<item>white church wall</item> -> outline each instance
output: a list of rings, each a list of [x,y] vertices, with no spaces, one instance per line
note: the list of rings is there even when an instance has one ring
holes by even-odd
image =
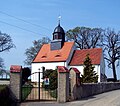
[[[98,82],[101,82],[100,77],[101,77],[100,72],[100,65],[93,65],[95,66],[94,71],[96,71],[98,75]],[[83,69],[84,69],[83,65],[79,65],[81,66],[69,66],[69,68],[75,67],[76,68],[79,70],[81,75],[79,76],[83,75]]]
[[[37,72],[42,72],[42,66],[43,67],[45,67],[45,69],[54,69],[52,70],[56,69],[57,66],[65,66],[66,67],[67,66],[66,62],[51,62],[49,63],[32,63],[32,73]],[[38,75],[34,76],[35,77],[32,76],[31,78],[33,82],[38,82]],[[40,82],[43,82],[42,75],[42,73],[40,75],[41,80],[40,78]]]
[[[96,71],[98,75],[98,82],[101,82],[101,74],[100,69],[100,65],[93,65],[95,66],[94,71]]]

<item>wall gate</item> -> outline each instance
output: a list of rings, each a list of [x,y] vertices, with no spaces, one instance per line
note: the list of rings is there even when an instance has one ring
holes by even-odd
[[[23,74],[23,70],[22,66],[14,65],[12,65],[10,69],[10,86],[11,92],[14,96],[18,102],[27,101],[44,101],[42,100],[49,101],[47,100],[51,101],[52,99],[52,101],[65,102],[70,100],[69,89],[69,71],[66,67],[62,66],[58,66],[57,69],[58,70],[50,70],[46,71],[42,70],[43,72],[36,72],[31,74],[29,78],[28,78],[23,75],[29,76],[29,74]]]
[[[22,90],[21,95],[21,100],[24,101],[56,101],[57,99],[57,83],[53,83],[55,82],[51,81],[51,77],[50,79],[49,76],[45,76],[43,72],[34,72],[36,73],[32,73],[28,79],[28,80],[24,82],[25,81],[22,81],[21,92]],[[56,87],[51,87],[51,85],[54,86]]]

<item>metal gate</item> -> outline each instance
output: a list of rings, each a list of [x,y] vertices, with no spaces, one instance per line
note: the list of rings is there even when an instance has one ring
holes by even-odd
[[[58,83],[52,84],[55,83],[51,81],[53,80],[47,76],[42,76],[45,74],[42,72],[34,72],[36,73],[32,73],[26,82],[25,81],[21,88],[22,92],[21,93],[21,100],[24,101],[56,101],[57,99],[57,89],[57,85],[54,85]],[[55,86],[56,86],[56,87],[53,87],[53,89],[51,89],[51,84]]]

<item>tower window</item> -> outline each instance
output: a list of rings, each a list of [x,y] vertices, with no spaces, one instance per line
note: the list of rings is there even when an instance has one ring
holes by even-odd
[[[56,38],[53,39],[59,39],[59,36],[57,35],[53,36]]]
[[[57,34],[53,36],[55,37],[53,38],[54,40],[57,39],[62,39],[62,35],[60,33],[59,35]]]

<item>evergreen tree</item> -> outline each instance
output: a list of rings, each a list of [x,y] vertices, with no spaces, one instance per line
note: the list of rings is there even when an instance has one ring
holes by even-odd
[[[92,82],[96,83],[98,80],[98,76],[96,72],[94,70],[94,65],[93,67],[92,62],[89,56],[89,54],[87,54],[85,59],[84,64],[83,74],[81,79],[83,83],[92,83]]]

